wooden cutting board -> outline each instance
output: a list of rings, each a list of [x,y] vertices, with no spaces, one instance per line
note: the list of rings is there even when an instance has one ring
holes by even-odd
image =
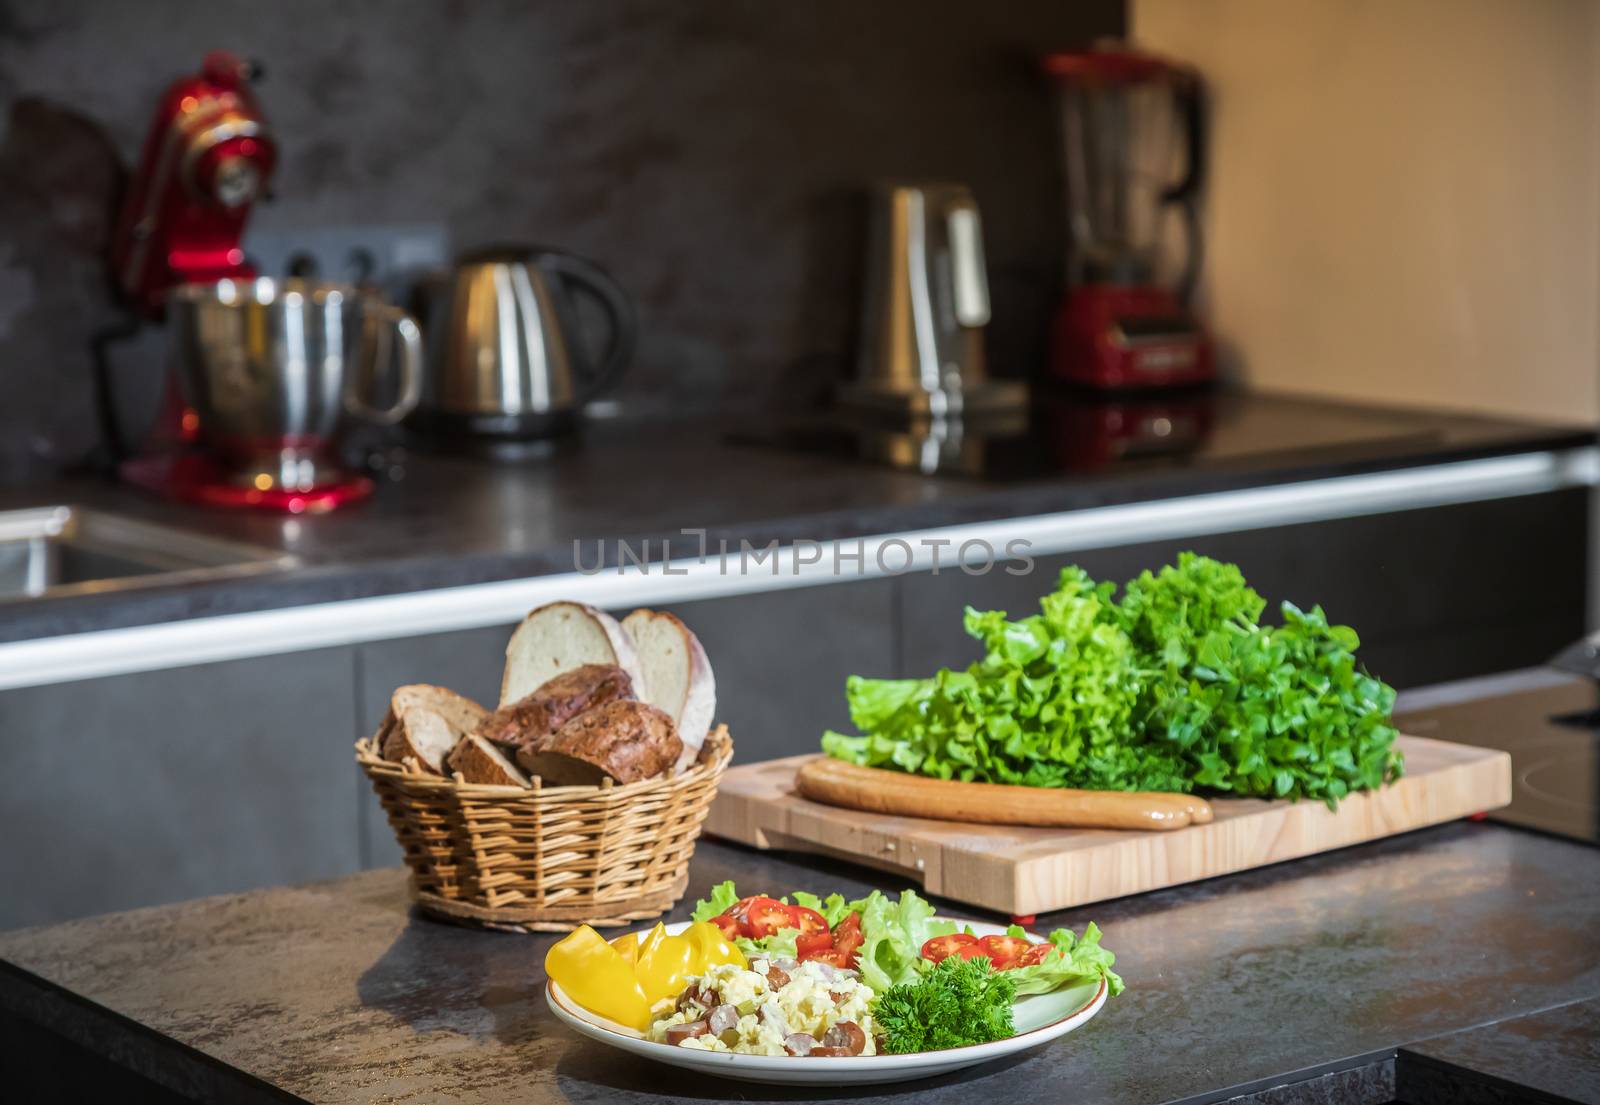
[[[1234,872],[1363,842],[1505,806],[1511,799],[1511,759],[1505,752],[1404,735],[1396,741],[1406,756],[1406,776],[1382,790],[1351,795],[1332,812],[1322,803],[1213,798],[1214,821],[1168,832],[1054,829],[980,825],[866,813],[812,802],[794,792],[793,774],[812,754],[730,768],[724,775],[705,826],[706,832],[755,847],[826,854],[884,869],[923,885],[927,892],[1015,916],[1037,914]]]

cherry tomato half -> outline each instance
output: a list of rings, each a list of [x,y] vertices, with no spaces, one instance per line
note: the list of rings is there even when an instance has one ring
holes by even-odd
[[[990,959],[996,971],[1007,969],[1018,957],[1027,952],[1031,945],[1026,939],[1007,935],[985,935],[979,941],[979,945]]]
[[[763,896],[748,896],[738,900],[735,904],[730,907],[724,912],[742,925],[748,917],[750,908],[753,903],[763,900]]]
[[[831,935],[825,930],[821,932],[801,935],[796,938],[796,957],[802,961],[814,958],[818,952],[832,951],[834,946]]]
[[[795,927],[795,918],[791,907],[769,897],[757,897],[749,900],[742,923],[743,935],[753,939],[760,939],[774,934],[784,928]]]
[[[822,915],[816,911],[805,907],[796,905],[789,907],[793,916],[793,927],[798,928],[802,935],[808,935],[828,932],[828,926]]]
[[[962,954],[961,949],[971,947],[975,953],[978,949],[977,937],[964,933],[955,933],[931,938],[921,948],[921,956],[935,964],[953,954]],[[970,954],[964,957],[971,958]]]
[[[1008,966],[1015,968],[1029,967],[1041,963],[1054,947],[1047,943],[1033,944]]]
[[[710,919],[710,923],[720,929],[725,939],[731,942],[740,936],[740,922],[729,913],[725,912]]]
[[[837,948],[829,948],[815,952],[808,957],[810,961],[827,963],[841,969],[851,967],[848,957]]]
[[[864,936],[861,929],[861,913],[849,912],[834,928],[832,934],[833,947],[845,956],[848,967],[855,968],[859,957],[859,950],[864,943]]]

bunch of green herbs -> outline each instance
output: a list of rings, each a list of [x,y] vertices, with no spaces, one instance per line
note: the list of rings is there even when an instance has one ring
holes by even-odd
[[[1078,567],[1063,568],[1056,589],[1041,600],[1039,613],[1012,622],[1003,611],[966,610],[964,626],[984,647],[984,657],[963,671],[942,670],[931,678],[907,680],[848,679],[847,697],[858,736],[827,732],[824,751],[843,760],[948,779],[1084,789],[1187,791],[1198,789],[1245,796],[1319,799],[1332,806],[1351,791],[1382,786],[1404,770],[1391,721],[1394,691],[1357,665],[1355,630],[1330,623],[1319,606],[1306,611],[1284,601],[1279,626],[1260,622],[1266,604],[1234,566],[1185,552],[1176,564],[1127,582],[1119,602],[1114,584],[1097,583]]]

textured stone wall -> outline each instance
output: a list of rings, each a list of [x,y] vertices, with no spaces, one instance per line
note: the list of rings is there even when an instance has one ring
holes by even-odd
[[[275,200],[256,216],[261,227],[309,228],[356,223],[442,222],[457,248],[506,239],[561,245],[607,265],[640,303],[639,355],[619,397],[642,408],[758,403],[816,385],[849,354],[856,320],[864,183],[883,176],[950,178],[970,182],[985,213],[995,313],[991,352],[999,370],[1024,374],[1039,354],[1046,312],[1058,285],[1061,222],[1050,99],[1032,60],[1041,52],[1121,30],[1121,0],[1010,0],[1000,5],[951,0],[465,2],[105,3],[41,0],[0,4],[0,481],[32,480],[71,464],[93,443],[86,336],[113,316],[101,263],[120,171],[135,155],[160,89],[221,45],[262,61],[267,74],[258,94],[283,146]],[[163,342],[155,331],[120,353],[125,403],[148,409],[158,382]]]

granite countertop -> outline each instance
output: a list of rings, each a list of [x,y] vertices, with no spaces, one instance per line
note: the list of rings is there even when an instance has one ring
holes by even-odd
[[[0,625],[1,642],[573,571],[575,541],[650,539],[654,551],[669,537],[680,557],[695,547],[682,528],[705,527],[713,541],[828,540],[1062,512],[1154,499],[1593,444],[1594,430],[1244,393],[1222,393],[1206,400],[1204,439],[1182,453],[1116,461],[1099,467],[1070,463],[1053,472],[1012,480],[928,476],[829,456],[728,443],[726,421],[604,422],[545,459],[514,464],[415,454],[367,503],[325,515],[295,518],[215,511],[165,501],[104,482],[70,482],[0,494],[0,509],[62,502],[96,506],[295,554],[301,565],[284,573],[31,602],[7,607]]]
[[[1016,1058],[910,1086],[849,1090],[854,1101],[949,1101],[1059,1102],[1065,1085],[1081,1103],[1211,1102],[1248,1094],[1253,1102],[1388,1102],[1399,1078],[1420,1095],[1436,1085],[1405,1049],[1417,1043],[1439,1071],[1471,1067],[1480,1050],[1463,1031],[1546,1041],[1543,1054],[1593,1056],[1596,1041],[1556,1009],[1600,996],[1600,849],[1486,823],[1457,823],[1303,860],[1038,918],[1039,929],[1099,922],[1129,987],[1080,1031]],[[407,912],[405,876],[391,868],[320,884],[221,897],[0,935],[0,1014],[48,1029],[92,1053],[201,1100],[328,1103],[632,1101],[695,1099],[803,1100],[818,1092],[721,1082],[658,1065],[586,1042],[556,1021],[542,1001],[542,956],[553,939],[478,932],[430,921]],[[704,840],[693,862],[689,901],[726,877],[747,888],[866,891],[874,876],[856,867],[758,853]]]

